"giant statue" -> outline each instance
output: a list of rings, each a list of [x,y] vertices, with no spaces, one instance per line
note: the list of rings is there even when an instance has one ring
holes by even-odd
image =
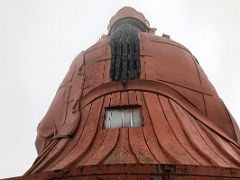
[[[174,174],[180,172],[181,167],[186,167],[186,172],[196,176],[217,177],[218,172],[221,172],[219,176],[240,178],[240,132],[236,122],[220,98],[195,57],[187,48],[171,39],[168,35],[159,36],[155,34],[156,29],[152,28],[143,14],[130,7],[123,7],[111,19],[108,26],[108,34],[102,36],[98,42],[76,56],[71,65],[68,72],[57,90],[55,97],[46,114],[37,127],[36,147],[38,156],[31,168],[27,171],[26,176],[50,172],[56,173],[68,169],[81,169],[76,177],[86,175],[95,177],[110,176],[122,177],[127,174],[132,177],[139,176],[147,178],[152,175],[157,176],[169,172],[163,167],[171,167],[169,171]],[[182,170],[182,178],[185,172]],[[60,176],[65,176],[63,172]],[[70,179],[70,175],[65,175]]]

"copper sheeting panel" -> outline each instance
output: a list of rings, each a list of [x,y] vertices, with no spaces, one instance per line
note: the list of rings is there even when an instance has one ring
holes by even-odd
[[[147,165],[169,164],[182,165],[190,165],[199,168],[203,166],[225,168],[240,168],[240,134],[238,126],[219,97],[195,58],[190,51],[180,44],[169,39],[146,32],[139,33],[140,45],[141,74],[139,79],[129,80],[125,83],[118,81],[112,82],[109,75],[111,60],[110,35],[104,37],[91,47],[77,56],[73,62],[66,76],[61,84],[51,105],[48,112],[38,126],[38,136],[36,142],[38,157],[26,175],[69,168],[75,168],[96,165],[138,164]],[[106,108],[124,106],[140,106],[143,123],[142,127],[104,129],[104,118]]]
[[[136,91],[127,91],[128,105],[138,105],[142,107],[142,115],[144,119],[142,128],[125,128],[103,129],[104,112],[105,108],[122,103],[121,94],[126,92],[126,91],[113,93],[98,98],[84,106],[81,111],[82,116],[81,120],[73,137],[53,140],[48,145],[43,153],[30,170],[31,173],[51,170],[62,169],[68,167],[77,167],[89,165],[106,164],[175,164],[213,166],[238,168],[240,165],[240,152],[239,145],[233,141],[224,133],[212,124],[209,125],[200,119],[202,114],[192,115],[197,109],[192,108],[186,109],[180,104],[164,94],[148,92]],[[136,99],[129,98],[130,92]]]
[[[134,165],[105,165],[87,166],[78,168],[64,169],[56,171],[44,172],[38,174],[34,174],[22,177],[9,178],[9,180],[33,180],[51,179],[76,180],[83,179],[87,180],[98,179],[109,179],[113,180],[118,179],[138,179],[151,180],[155,179],[174,180],[218,180],[240,179],[240,169],[229,168],[211,167],[200,166],[178,165],[167,165],[163,164],[159,165],[144,165],[136,164]]]

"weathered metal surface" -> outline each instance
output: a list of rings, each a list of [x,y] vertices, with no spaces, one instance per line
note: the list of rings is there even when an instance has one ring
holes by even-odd
[[[111,34],[111,38],[110,42],[111,48],[111,62],[110,75],[112,80],[126,82],[127,80],[134,79],[139,79],[141,71],[140,54],[139,50],[140,46],[138,36],[139,31],[140,33],[140,28],[134,25],[133,24],[132,19],[130,22],[130,20],[126,22],[126,23],[118,25]]]
[[[235,121],[228,111],[204,73],[194,56],[182,45],[169,39],[151,34],[150,30],[146,32],[139,32],[138,36],[140,43],[140,56],[141,72],[139,79],[129,80],[124,84],[111,80],[109,73],[111,68],[111,48],[110,43],[111,35],[105,36],[94,45],[79,55],[74,61],[66,77],[58,90],[55,98],[46,115],[39,125],[36,146],[38,150],[38,157],[26,175],[38,178],[36,174],[40,173],[45,177],[58,177],[58,172],[63,179],[73,179],[79,177],[98,178],[135,178],[140,177],[148,179],[160,178],[197,179],[216,179],[220,178],[224,179],[239,178],[240,158],[240,134],[239,129]],[[105,129],[104,124],[105,109],[124,106],[139,106],[143,122],[142,127]],[[134,13],[133,19],[138,12],[128,12],[131,8],[121,9],[120,18],[115,16],[110,28],[119,20]],[[162,167],[174,167],[174,171],[167,172]],[[64,173],[67,168],[72,176],[65,177]],[[136,20],[140,21],[144,19],[141,14]],[[51,171],[48,173],[42,174],[42,172]]]
[[[146,28],[150,29],[150,25],[147,19],[145,19],[144,15],[140,12],[137,11],[131,7],[124,7],[121,9],[111,18],[107,28],[110,33],[111,31],[111,30],[116,23],[120,21],[125,19],[126,18],[131,18],[137,20],[145,25]]]
[[[225,180],[236,179],[236,180],[240,178],[240,169],[228,168],[213,167],[201,166],[177,165],[167,165],[163,164],[155,165],[139,165],[141,164],[133,165],[126,164],[124,165],[98,165],[75,168],[58,170],[46,172],[25,176],[23,177],[9,178],[9,180],[16,180],[14,179],[23,180],[38,180],[49,179],[47,180],[56,179],[66,180],[70,179],[73,180],[82,179],[86,180],[95,179],[130,179],[169,180]]]

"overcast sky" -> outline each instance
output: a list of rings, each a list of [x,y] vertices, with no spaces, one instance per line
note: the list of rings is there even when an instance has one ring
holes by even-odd
[[[103,33],[107,34],[107,25],[111,17],[123,6],[131,6],[145,14],[151,26],[157,28],[156,34],[161,35],[165,33],[170,35],[172,39],[186,46],[197,58],[206,73],[230,111],[240,125],[240,44],[240,0],[234,0],[154,0],[135,0],[130,1],[90,0],[85,1],[75,0],[0,0],[0,126],[0,178],[21,175],[31,166],[36,156],[36,151],[34,145],[37,125],[45,114],[61,81],[66,73],[71,62],[76,55],[97,41]]]

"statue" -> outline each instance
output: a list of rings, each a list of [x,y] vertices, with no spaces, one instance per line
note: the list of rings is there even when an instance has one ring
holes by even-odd
[[[109,33],[88,49],[80,53],[74,60],[66,76],[58,89],[55,97],[47,113],[38,126],[36,144],[38,157],[26,175],[69,168],[75,168],[91,166],[117,165],[121,164],[128,165],[167,165],[171,164],[180,165],[188,165],[192,167],[205,167],[234,168],[239,174],[240,162],[240,135],[239,128],[200,66],[198,61],[186,47],[170,39],[168,35],[159,36],[155,35],[155,29],[151,28],[144,15],[129,7],[123,7],[111,19],[108,27]]]

